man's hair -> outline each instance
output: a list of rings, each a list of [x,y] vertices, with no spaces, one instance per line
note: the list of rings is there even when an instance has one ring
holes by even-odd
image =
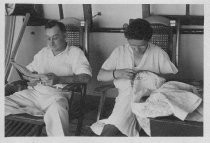
[[[151,26],[150,23],[145,20],[139,18],[137,19],[132,20],[128,26],[125,30],[124,34],[127,39],[143,40],[149,41],[152,36],[153,31]]]
[[[45,29],[55,27],[53,26],[58,26],[59,28],[62,32],[66,32],[66,29],[64,24],[58,21],[54,20],[52,20],[48,21],[45,25]]]

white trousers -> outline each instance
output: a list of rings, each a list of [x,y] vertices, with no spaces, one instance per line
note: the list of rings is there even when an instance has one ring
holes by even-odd
[[[11,114],[28,113],[32,115],[41,116],[39,115],[44,115],[44,121],[46,125],[46,131],[48,136],[65,136],[69,135],[69,126],[68,101],[66,97],[66,96],[58,94],[42,94],[39,92],[33,89],[28,89],[21,91],[17,92],[12,95],[6,97],[5,100],[5,116]]]

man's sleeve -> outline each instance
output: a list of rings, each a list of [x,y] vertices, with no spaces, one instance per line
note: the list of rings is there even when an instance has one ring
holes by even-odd
[[[72,68],[73,68],[74,75],[75,74],[87,74],[91,76],[92,76],[92,71],[89,63],[85,55],[84,56],[84,52],[81,50],[77,50],[77,52],[74,52],[75,59],[76,59]]]
[[[167,53],[163,50],[161,49],[159,53],[159,63],[160,73],[163,74],[168,74],[170,73],[175,74],[179,71],[178,70],[175,65],[171,62],[169,57]]]

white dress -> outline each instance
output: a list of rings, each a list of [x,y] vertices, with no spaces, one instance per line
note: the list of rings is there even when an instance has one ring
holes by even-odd
[[[48,136],[60,136],[69,135],[69,131],[68,102],[66,98],[66,94],[60,91],[62,89],[58,89],[47,86],[40,84],[35,85],[37,86],[32,87],[28,87],[28,89],[17,92],[12,95],[5,97],[5,115],[23,113],[28,113],[34,115],[44,115],[44,120],[46,125],[46,129]],[[75,74],[80,74],[84,73],[88,74],[92,76],[90,66],[82,50],[78,48],[73,46],[69,47],[67,46],[65,50],[54,57],[52,50],[48,47],[45,47],[35,55],[33,61],[26,67],[31,71],[36,71],[40,74],[53,73],[59,76],[69,76]],[[60,84],[55,86],[62,87],[65,85]]]
[[[102,66],[102,69],[108,70],[121,69],[129,68],[130,69],[145,70],[152,71],[152,72],[164,74],[169,73],[174,73],[174,74],[178,72],[177,68],[174,65],[170,60],[168,56],[165,51],[149,42],[148,47],[143,56],[141,61],[137,67],[134,67],[134,60],[133,51],[129,44],[124,45],[116,48]],[[111,124],[115,126],[124,134],[128,136],[139,136],[139,133],[136,127],[137,122],[134,114],[132,113],[131,108],[132,93],[131,92],[132,90],[131,81],[126,79],[116,79],[118,80],[114,80],[114,84],[117,89],[118,89],[118,93],[119,93],[115,101],[115,105],[111,115],[106,119],[101,120],[95,123],[91,126],[91,128],[96,134],[100,135],[102,131],[105,124]]]

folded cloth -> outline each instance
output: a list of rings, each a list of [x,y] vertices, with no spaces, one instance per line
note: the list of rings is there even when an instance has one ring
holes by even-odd
[[[137,73],[133,82],[133,86],[132,90],[134,97],[133,95],[133,100],[136,102],[140,101],[141,98],[145,96],[149,96],[153,90],[155,90],[159,88],[165,81],[165,79],[151,72],[148,71],[145,71]]]
[[[158,78],[157,74],[156,76],[151,76],[145,77],[144,82],[140,80],[135,79],[133,89],[133,102],[131,105],[132,111],[137,117],[137,119],[140,125],[145,131],[149,136],[150,134],[150,126],[148,117],[152,117],[153,118],[161,116],[166,116],[173,115],[177,117],[182,120],[188,119],[186,120],[202,121],[202,108],[201,104],[202,100],[195,87],[191,85],[175,81],[166,82],[165,84],[163,80],[162,80]],[[149,96],[144,103],[141,99],[145,96]],[[159,79],[159,80],[151,80],[151,77],[155,79]],[[151,84],[147,83],[151,82]],[[199,109],[198,111],[195,109]],[[148,77],[148,82],[147,80]]]
[[[201,104],[202,100],[202,99],[196,90],[197,89],[193,86],[188,84],[175,81],[171,81],[162,85],[161,88],[160,88],[151,94],[153,96],[157,96],[156,98],[160,96],[163,96],[163,100],[165,100],[169,105],[175,116],[182,120],[186,120],[185,119],[189,113],[191,113]]]

